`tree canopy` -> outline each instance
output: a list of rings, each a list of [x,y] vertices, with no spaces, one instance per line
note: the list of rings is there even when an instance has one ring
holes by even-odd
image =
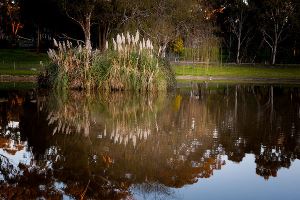
[[[215,0],[211,1],[205,0],[130,0],[46,0],[42,1],[34,0],[0,0],[0,46],[9,46],[19,38],[25,38],[31,40],[43,49],[51,47],[52,38],[67,39],[84,42],[88,48],[95,48],[104,49],[106,41],[111,39],[119,32],[129,31],[133,33],[138,29],[145,37],[153,40],[162,50],[164,54],[172,52],[172,46],[177,39],[182,38],[185,51],[197,48],[207,49],[207,46],[215,46],[215,48],[222,48],[222,56],[229,62],[268,62],[272,63],[299,62],[300,47],[299,40],[300,23],[299,18],[300,3],[296,0]],[[199,53],[198,57],[204,56]]]

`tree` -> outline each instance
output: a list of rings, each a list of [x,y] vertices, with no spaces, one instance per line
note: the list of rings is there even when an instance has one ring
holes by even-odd
[[[63,0],[64,6],[67,16],[73,20],[78,24],[79,24],[84,34],[85,42],[85,47],[87,51],[87,52],[91,52],[92,47],[91,44],[91,31],[92,15],[95,8],[95,7],[99,1],[95,0]]]
[[[286,39],[288,35],[287,30],[288,28],[289,30],[291,20],[290,20],[294,10],[294,6],[292,2],[291,1],[281,0],[265,0],[265,7],[263,13],[263,19],[264,23],[262,28],[263,38],[264,40],[270,48],[272,53],[271,63],[274,65],[276,62],[276,58],[278,51],[278,47],[280,43]]]
[[[173,43],[173,51],[179,56],[181,56],[183,53],[184,49],[184,45],[183,41],[181,37],[177,38]]]
[[[211,1],[201,0],[202,1],[193,2],[192,10],[190,10],[190,15],[187,19],[184,28],[181,33],[184,37],[185,43],[188,48],[190,48],[191,54],[192,59],[208,63],[213,60],[217,62],[219,55],[219,39],[216,34],[218,29],[214,24],[216,17],[218,13],[223,12],[223,7],[213,5]]]
[[[97,6],[94,11],[94,20],[95,22],[98,26],[98,46],[100,50],[104,50],[105,48],[106,41],[107,41],[110,34],[114,34],[116,32],[120,32],[122,28],[126,27],[126,24],[134,18],[135,14],[136,8],[131,0],[113,0],[107,1],[103,0],[98,2]]]
[[[12,37],[12,39],[16,39],[18,32],[23,26],[20,21],[20,10],[19,1],[7,0],[6,1],[2,0],[0,2],[0,10],[2,14],[1,13],[0,19],[0,23],[1,27],[0,30],[1,30],[3,26],[3,32]]]
[[[194,0],[180,1],[182,0],[146,0],[141,2],[137,0],[133,5],[134,9],[133,13],[134,19],[130,21],[128,26],[136,26],[143,33],[145,37],[149,37],[153,41],[160,47],[162,57],[165,57],[167,48],[170,43],[179,37],[181,31],[190,18],[190,11],[193,10],[193,6],[196,1]]]
[[[228,16],[226,22],[228,23],[229,27],[229,32],[233,34],[233,35],[236,39],[236,62],[237,64],[241,63],[241,51],[242,47],[244,44],[249,38],[249,36],[252,30],[252,26],[246,26],[246,25],[250,11],[250,6],[248,0],[233,0],[235,1],[229,0],[231,1],[226,1],[225,5],[226,9],[225,9],[228,14]]]
[[[36,46],[38,52],[43,48],[47,48],[52,47],[53,42],[52,38],[63,33],[68,32],[77,32],[79,31],[74,31],[73,26],[73,21],[66,17],[65,12],[60,4],[58,4],[58,0],[42,0],[44,1],[36,0],[19,0],[20,8],[20,15],[21,21],[24,26],[20,33],[23,37],[28,38],[35,40]]]

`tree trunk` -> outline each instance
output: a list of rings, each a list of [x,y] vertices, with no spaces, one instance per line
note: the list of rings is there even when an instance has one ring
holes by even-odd
[[[276,61],[277,50],[278,42],[276,39],[275,41],[272,53],[272,65],[275,65]]]
[[[108,32],[109,30],[108,25],[104,25],[104,26],[100,24],[99,23],[98,30],[99,34],[98,39],[99,40],[98,47],[101,51],[104,51],[105,49],[105,47],[107,39]]]
[[[238,64],[240,64],[240,51],[241,43],[241,39],[239,36],[238,41],[237,51],[236,62]]]
[[[229,38],[228,52],[228,57],[226,58],[226,62],[231,61],[231,56],[232,42],[232,37],[230,33]]]
[[[90,90],[90,86],[91,86],[89,74],[88,72],[90,67],[90,60],[92,48],[91,43],[91,31],[90,33],[91,27],[91,13],[85,17],[85,22],[83,25],[85,41],[86,55],[84,70],[84,87],[88,90]]]
[[[87,15],[89,16],[86,16],[84,27],[85,44],[86,49],[88,52],[89,53],[90,53],[92,49],[91,42],[91,31],[90,33],[91,27],[91,15]]]
[[[38,24],[37,31],[37,42],[36,47],[37,49],[36,48],[38,54],[40,51],[40,27]]]
[[[162,58],[165,58],[166,57],[166,53],[167,43],[163,44],[163,45],[161,49],[161,54]]]
[[[241,47],[242,31],[243,27],[242,16],[241,16],[239,24],[239,28],[237,38],[238,39],[237,50],[236,63],[239,64],[240,64],[240,51]]]

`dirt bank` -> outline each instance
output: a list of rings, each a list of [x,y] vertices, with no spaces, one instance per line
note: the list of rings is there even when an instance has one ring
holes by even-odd
[[[37,76],[35,75],[0,75],[0,82],[37,82]]]

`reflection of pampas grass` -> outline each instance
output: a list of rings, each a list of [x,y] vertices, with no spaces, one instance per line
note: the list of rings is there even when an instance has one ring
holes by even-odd
[[[163,94],[151,96],[141,96],[131,95],[129,96],[122,93],[115,93],[110,95],[102,97],[109,117],[105,119],[105,127],[107,127],[101,136],[101,137],[105,137],[104,133],[110,132],[109,138],[117,144],[121,143],[125,145],[131,142],[135,146],[137,145],[138,141],[147,140],[150,135],[152,135],[154,130],[156,130],[155,123],[151,123],[157,118],[157,114],[162,108],[165,103],[166,98]],[[131,101],[124,101],[124,99],[131,99]]]
[[[139,96],[131,94],[116,93],[98,96],[94,94],[92,94],[88,97],[79,92],[72,92],[66,96],[62,96],[55,94],[51,95],[45,102],[45,106],[42,107],[48,111],[47,121],[49,126],[53,127],[52,134],[82,134],[88,137],[94,124],[97,127],[105,127],[97,135],[101,138],[106,138],[112,140],[114,143],[119,144],[127,145],[131,143],[135,147],[139,141],[145,140],[156,130],[153,123],[152,123],[160,109],[165,105],[165,95]],[[124,99],[131,99],[131,101],[124,101]]]
[[[47,104],[46,109],[49,110],[47,118],[48,124],[53,126],[53,130],[52,134],[64,133],[65,134],[78,133],[82,133],[86,136],[90,135],[89,134],[89,129],[91,120],[90,115],[90,111],[88,107],[88,102],[82,102],[83,98],[83,93],[72,92],[69,96],[63,96],[54,94],[45,102],[52,102]],[[71,97],[72,101],[68,98]]]

